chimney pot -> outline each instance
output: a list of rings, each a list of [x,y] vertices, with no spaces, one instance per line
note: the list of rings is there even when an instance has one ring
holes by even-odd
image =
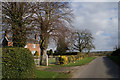
[[[5,35],[8,39],[8,30],[5,31]]]
[[[37,35],[36,33],[35,36],[35,40],[38,40]]]

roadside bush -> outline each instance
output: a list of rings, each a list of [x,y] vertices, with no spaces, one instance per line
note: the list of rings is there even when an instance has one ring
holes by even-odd
[[[114,51],[113,52],[111,55],[114,56],[120,56],[120,48]]]
[[[35,56],[39,56],[39,52],[37,50],[34,55]]]
[[[35,76],[35,69],[36,71],[35,66],[34,59],[32,54],[29,49],[25,48],[3,48],[2,51],[2,77],[5,78],[34,78]]]
[[[79,54],[77,55],[65,56],[66,55],[62,56],[56,57],[56,64],[66,64],[77,61],[78,60],[80,60],[86,57],[88,57],[88,55],[86,54]]]
[[[108,56],[108,58],[109,58],[119,65],[120,67],[120,56]]]
[[[48,56],[49,55],[53,55],[53,50],[51,49],[47,51]]]

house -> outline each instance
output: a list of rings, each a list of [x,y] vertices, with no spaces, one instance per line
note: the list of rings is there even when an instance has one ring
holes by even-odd
[[[27,42],[26,46],[23,48],[28,48],[31,52],[33,55],[34,55],[37,50],[40,56],[40,47],[38,39],[37,34],[36,34],[34,39],[28,39]],[[2,42],[2,45],[5,46],[13,46],[12,37],[8,37],[8,34],[6,34]]]
[[[34,55],[37,50],[40,56],[40,47],[38,39],[37,34],[36,34],[34,39],[29,39],[28,38],[27,43],[25,47],[26,48],[28,48],[31,52],[33,55]]]

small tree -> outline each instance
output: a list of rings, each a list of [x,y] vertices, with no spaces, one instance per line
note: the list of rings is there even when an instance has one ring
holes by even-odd
[[[73,38],[74,40],[74,32],[72,32],[72,29],[66,28],[66,29],[61,31],[61,33],[58,38],[57,47],[56,51],[58,52],[56,53],[63,55],[61,54],[71,50],[71,47],[74,41]]]
[[[53,53],[52,49],[48,50],[47,53],[48,55],[52,55]]]
[[[68,46],[66,42],[65,44],[65,39],[61,37],[58,39],[57,46],[56,52],[58,52],[56,53],[63,55],[61,54],[66,52],[67,49],[68,51]]]
[[[54,50],[50,49],[50,55],[53,55],[53,51]]]

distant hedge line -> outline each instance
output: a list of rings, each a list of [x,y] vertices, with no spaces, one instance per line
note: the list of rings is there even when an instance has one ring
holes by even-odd
[[[34,78],[36,76],[35,73],[35,65],[34,61],[33,56],[29,49],[23,48],[3,48],[2,51],[2,77],[5,78]]]
[[[62,53],[62,55],[76,55],[81,53],[79,52],[65,52],[67,53]],[[56,55],[61,55],[61,53],[54,53],[53,55],[55,56]]]
[[[86,57],[88,57],[88,54],[79,54],[77,55],[65,56],[66,55],[62,56],[56,57],[56,64],[66,64],[77,61],[78,60],[80,60]]]

